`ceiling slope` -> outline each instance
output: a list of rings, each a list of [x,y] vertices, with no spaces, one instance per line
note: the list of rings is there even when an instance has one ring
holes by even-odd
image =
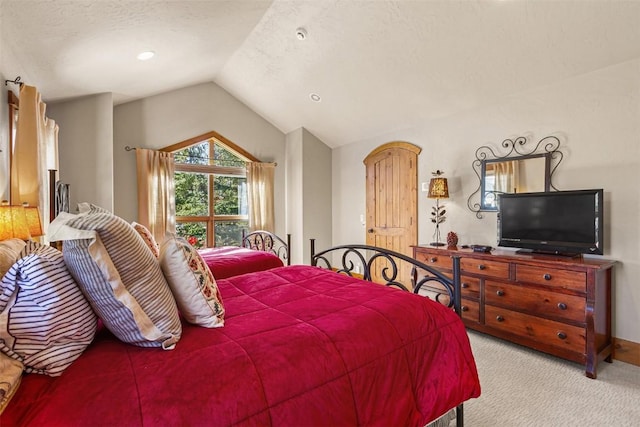
[[[497,0],[349,1],[340,0],[210,1],[26,1],[2,0],[2,57],[11,56],[13,67],[3,72],[28,77],[49,102],[95,93],[112,92],[117,103],[212,80],[286,133],[303,126],[332,148],[496,102],[513,94],[640,57],[640,1]],[[147,62],[135,60],[136,54],[149,48],[158,54]],[[296,38],[296,28],[306,28],[306,40]],[[311,92],[321,96],[321,102],[310,101]]]

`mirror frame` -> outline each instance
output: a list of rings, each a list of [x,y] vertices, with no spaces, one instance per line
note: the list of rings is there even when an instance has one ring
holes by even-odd
[[[528,142],[527,137],[518,137],[514,139],[506,139],[500,144],[506,154],[498,154],[492,147],[485,145],[478,148],[475,153],[475,159],[472,163],[472,167],[479,181],[477,189],[468,197],[467,206],[471,211],[476,213],[477,218],[483,218],[482,212],[496,212],[499,208],[485,205],[484,201],[486,165],[489,163],[494,163],[507,160],[522,160],[540,158],[544,158],[545,162],[544,183],[544,191],[559,190],[552,184],[552,176],[563,158],[563,153],[559,150],[560,140],[554,136],[548,136],[543,138],[531,149],[526,146]],[[474,201],[477,196],[480,201]]]

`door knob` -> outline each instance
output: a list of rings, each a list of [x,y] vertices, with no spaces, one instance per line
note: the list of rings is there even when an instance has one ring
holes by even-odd
[[[366,231],[369,233],[374,233],[374,229],[372,228],[371,228]]]

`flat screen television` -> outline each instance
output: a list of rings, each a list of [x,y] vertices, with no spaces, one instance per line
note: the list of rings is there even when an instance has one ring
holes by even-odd
[[[584,254],[603,254],[603,189],[599,189],[529,193],[502,194],[498,196],[498,246],[521,248],[520,254],[528,252],[568,256]]]

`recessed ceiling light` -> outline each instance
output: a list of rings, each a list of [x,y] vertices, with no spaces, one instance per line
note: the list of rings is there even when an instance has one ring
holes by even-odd
[[[155,52],[153,51],[145,51],[143,52],[142,52],[137,55],[137,59],[144,61],[150,59],[155,56]]]
[[[312,93],[309,95],[311,100],[315,102],[321,102],[321,96],[315,93]]]

